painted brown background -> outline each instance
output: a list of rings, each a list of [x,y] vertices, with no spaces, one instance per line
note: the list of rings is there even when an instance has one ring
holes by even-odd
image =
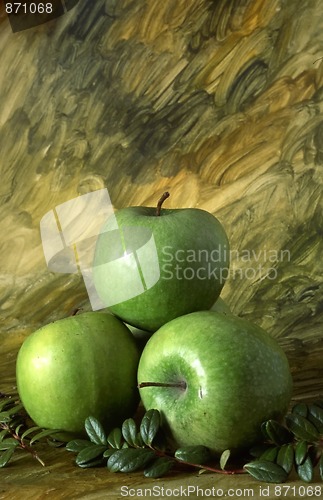
[[[168,207],[199,207],[214,213],[226,228],[234,253],[230,277],[222,293],[235,313],[255,321],[277,338],[289,357],[295,383],[295,397],[314,397],[323,392],[322,203],[323,167],[323,14],[321,0],[167,0],[160,2],[153,0],[85,1],[57,20],[34,29],[13,34],[2,9],[0,21],[0,295],[1,337],[3,345],[4,385],[13,383],[12,372],[16,351],[25,335],[40,325],[68,314],[78,306],[89,307],[81,275],[59,275],[48,271],[41,247],[39,223],[43,215],[58,204],[95,189],[107,187],[115,207],[137,204],[153,204],[165,189],[171,191]],[[263,270],[256,276],[246,278],[247,268],[258,268],[260,263]],[[245,250],[255,253],[251,262],[240,258]],[[266,275],[272,266],[278,271],[274,281]],[[285,257],[271,263],[268,251]]]

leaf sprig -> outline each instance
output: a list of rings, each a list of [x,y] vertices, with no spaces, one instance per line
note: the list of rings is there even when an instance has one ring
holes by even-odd
[[[23,413],[23,407],[18,398],[0,393],[0,468],[5,467],[10,461],[17,450],[22,450],[28,453],[43,466],[45,466],[44,462],[39,456],[33,445],[37,442],[41,441],[48,437],[53,435],[56,431],[41,428],[37,426],[27,427],[25,416]]]
[[[145,477],[158,478],[163,476],[176,466],[183,465],[200,469],[200,473],[207,471],[226,474],[248,473],[259,481],[281,483],[286,481],[294,468],[300,479],[310,483],[314,476],[314,468],[318,466],[321,479],[323,479],[323,401],[319,401],[314,404],[307,405],[303,403],[294,406],[291,413],[286,416],[284,425],[274,420],[269,420],[263,423],[261,428],[265,441],[250,450],[250,456],[255,458],[241,467],[227,468],[231,458],[231,450],[225,450],[220,457],[218,467],[210,466],[211,452],[204,446],[189,446],[178,449],[172,454],[166,450],[165,442],[161,429],[161,416],[158,410],[153,409],[146,412],[138,428],[133,418],[126,419],[121,428],[114,428],[107,437],[99,421],[93,417],[86,418],[85,427],[89,440],[79,439],[71,441],[67,444],[67,450],[77,453],[76,464],[84,468],[106,465],[110,472],[131,472],[142,470]]]
[[[121,428],[115,428],[106,436],[103,427],[95,417],[88,417],[85,422],[85,430],[90,440],[78,439],[70,441],[66,446],[67,450],[77,453],[76,460],[77,465],[84,468],[106,465],[110,472],[121,472],[128,473],[143,470],[144,476],[151,478],[158,478],[163,476],[176,466],[192,467],[204,470],[226,474],[243,473],[243,469],[231,470],[226,470],[225,466],[230,454],[229,449],[226,459],[222,461],[219,468],[204,464],[210,461],[211,454],[208,448],[204,446],[190,446],[179,448],[172,454],[166,450],[165,440],[161,430],[161,416],[158,410],[152,409],[145,413],[138,427],[134,419],[129,418],[124,421]]]
[[[261,481],[278,483],[285,482],[293,469],[302,481],[309,483],[313,481],[315,468],[318,467],[320,477],[323,481],[323,400],[311,404],[299,403],[293,407],[291,413],[286,416],[284,425],[271,419],[262,424],[262,432],[264,436],[264,444],[249,450],[255,459],[244,466],[245,470],[255,478]]]
[[[88,417],[85,422],[85,428],[88,439],[76,439],[67,443],[66,449],[77,454],[75,463],[83,468],[107,465],[109,472],[123,472],[127,473],[142,470],[145,476],[151,478],[160,478],[175,468],[191,467],[199,470],[200,474],[206,471],[225,474],[248,473],[257,480],[276,483],[285,482],[294,469],[302,481],[309,482],[313,481],[315,468],[323,481],[323,399],[310,404],[298,403],[286,417],[283,424],[274,420],[268,420],[262,424],[263,442],[250,450],[249,455],[253,459],[243,466],[231,465],[231,450],[225,450],[219,458],[218,466],[210,465],[211,453],[205,446],[188,446],[177,449],[174,454],[166,449],[166,440],[162,430],[160,413],[154,409],[147,411],[138,425],[133,418],[126,419],[120,428],[115,428],[107,436],[101,423],[95,417]],[[7,465],[18,449],[27,452],[44,467],[44,461],[39,457],[34,444],[45,441],[50,445],[59,446],[63,444],[58,441],[49,439],[60,430],[44,429],[27,423],[27,417],[18,398],[0,393],[0,468]]]

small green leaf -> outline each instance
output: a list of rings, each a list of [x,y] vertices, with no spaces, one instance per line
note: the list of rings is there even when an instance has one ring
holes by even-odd
[[[269,420],[263,423],[262,429],[265,436],[273,443],[278,446],[289,443],[292,439],[292,435],[289,430],[278,422],[274,420]]]
[[[178,460],[195,464],[203,464],[207,462],[210,458],[211,454],[210,455],[210,451],[207,447],[200,445],[196,446],[188,446],[177,449],[174,456]]]
[[[268,434],[267,433],[266,426],[267,428],[267,421],[263,421],[265,422],[262,422],[261,427],[261,431],[265,440],[270,440],[270,438]]]
[[[2,411],[11,400],[10,398],[6,398],[2,400],[0,400],[0,412],[2,412]]]
[[[282,467],[277,464],[272,462],[266,461],[255,460],[255,461],[250,462],[244,466],[244,469],[257,480],[262,481],[273,483],[280,483],[285,482],[288,476],[286,472]]]
[[[15,433],[18,437],[20,432],[20,431],[24,426],[24,424],[20,424],[16,427],[15,432]]]
[[[11,419],[11,417],[7,415],[3,412],[1,413],[0,414],[0,424],[6,424],[10,423]]]
[[[43,430],[32,437],[32,438],[29,443],[31,445],[35,442],[40,440],[46,437],[54,435],[54,434],[62,431],[57,430],[47,429],[43,429]]]
[[[313,424],[316,428],[320,434],[323,434],[323,409],[318,406],[314,404],[310,404],[312,405],[309,405],[309,413],[308,418]]]
[[[232,452],[228,449],[223,451],[220,457],[220,466],[222,470],[225,470],[225,468],[230,457],[231,453]]]
[[[155,409],[149,409],[145,414],[141,422],[140,429],[140,433],[143,441],[147,446],[151,446],[160,428],[161,423],[161,419],[159,411]]]
[[[139,447],[145,447],[145,443],[144,443],[140,432],[141,431],[137,432],[136,441],[136,446]]]
[[[173,467],[174,463],[170,458],[166,457],[160,457],[152,463],[149,467],[144,470],[144,476],[150,478],[159,478],[163,476]]]
[[[12,448],[9,448],[1,454],[0,455],[0,468],[2,468],[6,466],[12,457],[14,453],[15,449],[15,447],[10,447]]]
[[[319,462],[319,461],[322,451],[320,444],[316,445],[310,445],[308,449],[308,454],[312,462],[314,468]]]
[[[295,414],[291,414],[286,416],[286,422],[289,428],[297,438],[307,441],[312,442],[316,442],[319,438],[319,433],[314,425],[308,420],[300,415]]]
[[[119,428],[114,428],[109,434],[107,440],[109,444],[112,448],[119,449],[122,447],[123,440],[122,435],[121,429]]]
[[[104,459],[105,458],[108,458],[117,451],[116,450],[115,448],[111,448],[107,449],[103,454]]]
[[[104,460],[103,458],[99,458],[99,459],[88,462],[83,463],[78,465],[79,467],[83,469],[90,468],[102,467],[103,466],[105,461]]]
[[[22,404],[18,404],[16,405],[15,405],[11,408],[5,411],[1,412],[1,417],[2,417],[6,418],[11,417],[15,415],[24,408]]]
[[[95,417],[91,416],[85,419],[85,428],[86,432],[90,439],[92,443],[100,445],[106,445],[107,441],[106,435],[104,430],[100,422]]]
[[[6,437],[9,433],[8,429],[4,429],[0,431],[0,443],[5,437],[5,435]]]
[[[308,453],[308,444],[306,441],[302,440],[298,442],[297,443],[295,447],[295,461],[296,465],[301,465],[305,460]]]
[[[15,438],[11,437],[4,439],[0,442],[0,450],[6,450],[13,447],[14,448],[19,445],[19,443]]]
[[[292,470],[294,462],[294,448],[292,444],[286,444],[281,446],[278,452],[276,460],[276,463],[282,467],[286,472],[288,475]]]
[[[78,454],[76,458],[76,464],[80,466],[84,466],[85,464],[89,465],[95,460],[97,465],[98,461],[97,459],[100,457],[102,463],[103,454],[106,450],[106,446],[97,444],[92,444],[91,446],[87,446],[81,450]]]
[[[126,442],[132,447],[137,447],[137,427],[135,422],[132,418],[128,418],[123,422],[121,432],[122,430],[122,435]]]
[[[323,481],[323,454],[322,452],[319,462],[319,469],[320,477]]]
[[[110,472],[116,472],[127,472],[125,473],[133,472],[140,469],[144,469],[147,464],[156,456],[153,450],[142,448],[129,448],[127,449],[117,450],[108,460],[107,466]]]
[[[69,441],[66,445],[66,450],[69,451],[73,452],[78,453],[82,450],[87,447],[92,446],[92,444],[90,441],[82,439],[77,439]]]
[[[292,409],[292,413],[296,414],[301,415],[301,416],[306,418],[308,413],[308,408],[307,404],[303,403],[299,403],[295,405],[294,405]]]
[[[7,407],[9,409],[15,406],[15,407],[19,404],[18,401],[19,401],[18,399],[14,399],[9,397],[10,398],[6,398],[0,401],[0,412],[2,412]]]
[[[35,426],[28,428],[21,436],[21,438],[22,440],[26,438],[29,435],[37,431],[41,430],[41,428],[37,426]]]
[[[314,470],[313,465],[309,456],[308,456],[304,462],[300,465],[297,466],[297,472],[300,479],[306,482],[310,482],[313,480],[314,474]]]
[[[275,462],[278,452],[278,450],[279,448],[275,446],[271,446],[265,450],[259,458],[262,462],[262,460],[266,460],[271,462]]]

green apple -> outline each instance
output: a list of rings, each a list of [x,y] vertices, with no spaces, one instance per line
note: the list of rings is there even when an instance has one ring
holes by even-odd
[[[130,207],[121,209],[108,219],[102,228],[97,240],[92,270],[93,282],[98,296],[102,302],[102,307],[106,307],[126,323],[143,330],[154,332],[162,325],[179,316],[195,311],[210,309],[219,296],[228,273],[229,259],[229,243],[226,233],[219,221],[211,214],[206,211],[194,208],[174,209],[161,209],[161,198],[157,209],[152,207]]]
[[[260,427],[262,422],[268,419],[279,419],[283,417],[289,406],[292,390],[292,381],[287,358],[275,339],[258,326],[238,317],[210,311],[203,311],[189,314],[175,319],[160,328],[148,341],[141,356],[138,369],[138,382],[142,401],[146,410],[154,408],[161,412],[166,433],[175,447],[198,445],[205,445],[216,455],[227,449],[235,451],[251,446],[260,438]]]
[[[132,334],[121,321],[111,315],[95,312],[88,312],[59,320],[44,326],[30,335],[23,343],[18,353],[16,367],[17,388],[21,400],[30,417],[38,426],[50,429],[60,429],[70,434],[81,435],[84,431],[84,422],[89,415],[99,419],[107,430],[121,424],[123,420],[134,413],[140,400],[136,381],[139,353]]]

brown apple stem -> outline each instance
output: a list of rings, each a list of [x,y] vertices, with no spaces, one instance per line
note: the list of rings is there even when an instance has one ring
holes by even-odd
[[[168,388],[170,387],[175,388],[179,388],[185,390],[187,387],[187,385],[185,381],[179,381],[181,382],[172,383],[152,382],[143,382],[137,385],[139,389],[147,387],[163,387]]]
[[[162,205],[165,200],[170,196],[170,193],[166,191],[163,194],[159,200],[157,204],[156,212],[156,216],[160,216]]]

